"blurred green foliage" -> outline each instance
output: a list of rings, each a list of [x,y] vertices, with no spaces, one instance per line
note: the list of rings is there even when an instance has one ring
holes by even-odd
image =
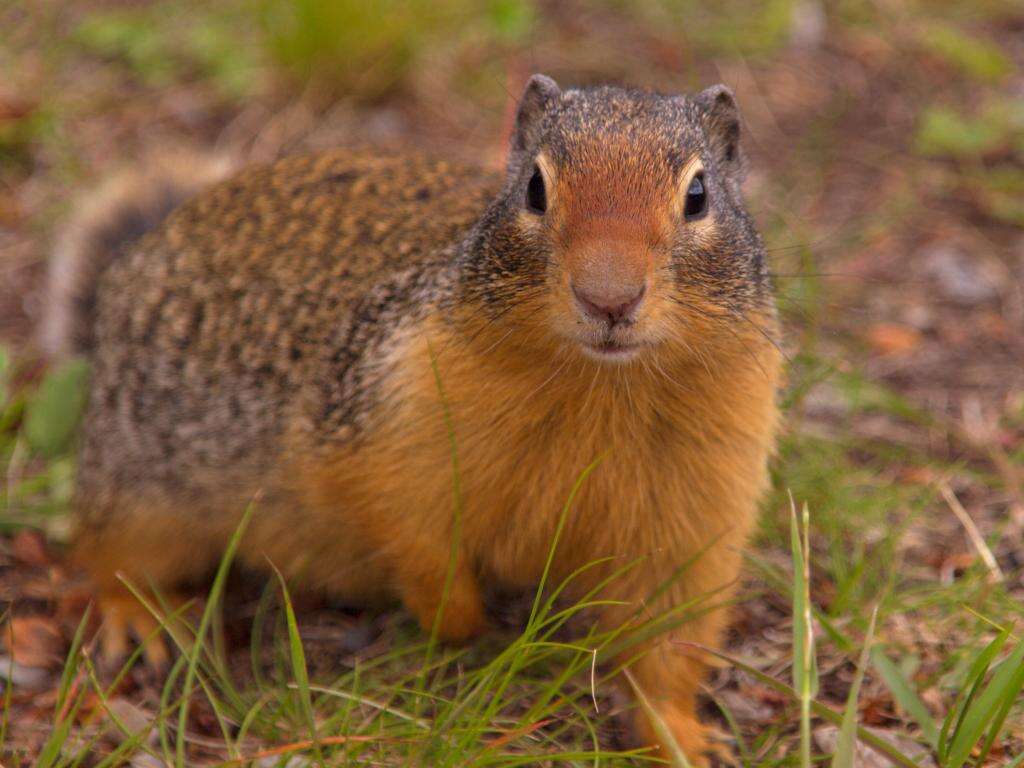
[[[999,100],[988,102],[977,115],[969,116],[946,106],[931,106],[922,113],[916,141],[917,150],[927,156],[945,156],[957,159],[972,159],[988,155],[1007,153],[1024,154],[1024,100]]]
[[[0,404],[6,404],[9,396],[9,392],[11,375],[11,359],[9,354],[6,349],[0,347]]]
[[[56,456],[69,446],[87,399],[88,364],[82,359],[72,359],[50,371],[28,403],[24,423],[24,434],[31,448],[48,457]]]
[[[433,5],[429,0],[413,0],[399,4],[385,0],[369,0],[360,3],[312,0],[265,0],[261,22],[271,55],[292,74],[304,80],[314,78],[328,82],[342,90],[379,96],[397,84],[411,64],[413,56],[428,28],[424,23]]]
[[[262,0],[260,24],[268,52],[274,62],[299,81],[309,83],[333,95],[346,94],[365,101],[376,100],[401,86],[415,67],[423,65],[432,46],[456,47],[464,40],[475,38],[485,43],[501,44],[520,40],[529,30],[534,18],[534,5],[528,0],[491,0],[481,3],[463,0]]]
[[[1020,227],[1024,227],[1024,168],[1006,165],[993,168],[970,171],[965,178],[965,182],[984,212],[996,220]]]
[[[55,118],[50,109],[32,107],[21,114],[0,120],[0,164],[22,168],[31,166],[32,146],[35,140],[53,129]]]
[[[87,399],[88,365],[80,359],[52,368],[38,385],[29,387],[17,383],[17,366],[9,352],[0,346],[0,459],[4,480],[0,485],[0,531],[30,525],[42,528],[59,540],[67,530],[67,510],[73,486],[74,464],[71,454],[76,429]]]
[[[680,40],[680,50],[689,48],[697,55],[739,55],[758,58],[776,52],[790,37],[797,0],[769,0],[759,3],[751,3],[740,0],[722,0],[713,4],[690,0],[610,0],[608,4],[627,15],[638,15],[649,22],[651,29]]]
[[[1007,55],[995,44],[947,24],[933,24],[927,26],[921,38],[922,45],[929,51],[959,69],[967,75],[988,82],[998,82],[1013,71],[1013,64]]]
[[[1017,226],[1024,225],[1024,169],[1018,159],[1024,156],[1024,99],[992,99],[975,115],[970,116],[946,106],[929,106],[921,116],[914,144],[916,151],[925,157],[957,161],[958,167],[954,174],[947,174],[945,182],[949,193],[968,196],[983,213],[995,220]]]
[[[93,15],[86,18],[75,31],[76,40],[88,51],[107,58],[120,58],[154,85],[165,85],[171,82],[179,72],[167,38],[165,28],[154,24],[144,15],[137,12],[122,11]]]
[[[178,4],[162,2],[155,4],[96,12],[85,17],[73,32],[73,40],[88,52],[109,59],[123,62],[148,85],[162,88],[185,79],[207,80],[228,96],[242,98],[252,93],[259,80],[253,76],[258,72],[258,51],[246,41],[246,16],[233,13],[225,6],[206,9],[200,14],[192,14]]]

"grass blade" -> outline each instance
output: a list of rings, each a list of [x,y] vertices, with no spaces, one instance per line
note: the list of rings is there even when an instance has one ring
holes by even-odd
[[[80,678],[81,651],[85,632],[90,617],[91,609],[87,608],[76,629],[63,669],[55,706],[54,727],[49,737],[41,749],[36,764],[37,768],[47,768],[55,764],[67,739],[84,696],[77,684]]]
[[[608,453],[604,453],[593,460],[577,477],[572,487],[564,505],[550,545],[547,557],[535,595],[528,623],[531,628],[535,624],[542,596],[549,577],[550,571],[565,522],[577,495],[588,477],[606,457]]]
[[[794,687],[798,693],[800,704],[800,765],[804,768],[811,768],[811,703],[816,695],[818,683],[809,587],[810,577],[809,550],[809,512],[806,503],[802,509],[803,528],[798,520],[795,505],[791,498],[791,546],[794,576],[793,593],[793,675]]]
[[[205,637],[222,594],[230,566],[242,536],[251,518],[256,502],[255,500],[248,505],[237,528],[229,541],[224,555],[218,567],[200,622],[193,645],[189,652],[187,666],[184,678],[179,711],[175,748],[175,763],[182,768],[185,766],[185,736],[192,688],[194,684]]]
[[[636,682],[633,676],[627,668],[622,671],[635,694],[638,701],[645,714],[650,720],[662,743],[668,747],[670,763],[674,768],[691,768],[691,764],[682,749],[678,744],[660,715],[650,702],[645,693]]]
[[[319,744],[308,675],[308,670],[301,638],[298,630],[295,612],[284,578],[280,571],[274,565],[274,570],[280,585],[286,616],[290,658],[292,666],[292,673],[295,678],[303,713],[310,736],[310,739],[315,748],[320,765],[324,763]]]
[[[792,687],[778,680],[741,660],[713,648],[696,643],[679,641],[678,645],[685,645],[716,657],[731,664],[750,675],[768,687],[795,700],[799,699],[798,692]],[[867,730],[857,727],[857,739],[890,760],[893,764],[910,768],[920,768],[916,762],[905,756],[899,748]],[[811,709],[814,715],[835,725],[841,725],[842,715],[817,701],[811,701]]]
[[[873,665],[885,682],[897,703],[905,710],[921,729],[923,735],[930,747],[938,752],[939,730],[929,710],[917,694],[913,687],[900,670],[885,654],[883,648],[874,648],[871,654]]]
[[[874,636],[878,610],[876,605],[872,613],[863,648],[856,673],[849,693],[832,762],[832,768],[855,768],[857,707],[861,685],[867,668],[870,662],[870,652]]]
[[[951,732],[955,734],[961,729],[964,718],[981,686],[991,664],[1010,636],[1010,627],[1006,627],[976,656],[966,677],[963,685],[944,719],[940,733],[937,753],[941,763],[945,764],[951,744],[950,737],[950,729],[955,717],[956,725]]]
[[[974,746],[987,728],[991,729],[985,745],[986,754],[994,741],[1012,704],[1024,686],[1024,643],[1019,643],[1007,658],[997,666],[988,685],[966,712],[958,729],[954,734],[946,763],[947,768],[958,768],[965,764]]]
[[[0,721],[0,753],[2,755],[6,744],[13,690],[14,668],[14,653],[12,652],[9,657],[7,674],[4,686],[2,721]],[[8,648],[12,649],[15,647],[13,633],[13,625],[10,621],[8,611],[4,611],[4,616],[0,616],[0,623],[6,622],[8,633]],[[0,347],[0,403],[3,402],[4,394],[3,390],[6,360],[4,350]]]

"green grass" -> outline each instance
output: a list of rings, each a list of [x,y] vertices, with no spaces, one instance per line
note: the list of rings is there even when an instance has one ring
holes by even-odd
[[[598,735],[606,726],[607,713],[599,712],[596,692],[605,692],[614,671],[595,664],[622,636],[620,630],[559,638],[566,624],[595,601],[560,607],[552,595],[535,603],[535,612],[522,634],[494,638],[473,649],[443,649],[433,658],[426,656],[429,644],[408,624],[397,625],[388,651],[376,657],[346,661],[342,672],[312,683],[296,617],[285,581],[275,582],[285,622],[261,609],[251,654],[256,669],[271,669],[242,679],[232,676],[207,634],[223,598],[224,578],[246,523],[242,522],[219,569],[197,626],[193,626],[163,687],[158,710],[142,729],[132,731],[108,705],[118,683],[102,684],[84,647],[85,618],[74,640],[59,686],[52,734],[36,765],[69,766],[102,756],[101,765],[120,764],[143,752],[168,765],[186,765],[202,758],[215,764],[247,764],[262,758],[304,755],[326,765],[376,764],[391,765],[524,765],[543,757],[564,765],[636,765],[650,760],[640,752],[603,749]],[[856,727],[856,698],[868,658],[918,724],[942,768],[981,765],[984,759],[968,762],[969,750],[980,742],[983,756],[996,740],[1024,683],[1024,644],[1010,641],[1011,628],[1003,628],[992,641],[972,652],[970,672],[944,719],[935,721],[896,666],[872,644],[874,618],[867,631],[855,681],[843,714],[816,701],[815,633],[811,607],[807,508],[802,525],[792,517],[793,638],[792,687],[725,653],[720,656],[791,699],[800,711],[799,766],[812,765],[811,719],[841,724],[839,745],[832,759],[833,766],[849,766],[856,740],[878,749],[904,767],[917,765],[875,734]],[[104,727],[72,747],[77,713],[94,696],[107,716]],[[195,744],[188,715],[199,708],[213,715],[220,735]],[[275,624],[266,647],[259,646],[267,622]],[[138,658],[132,658],[116,677],[123,678]],[[747,761],[751,767],[772,763]]]
[[[189,712],[200,706],[215,716],[224,739],[222,747],[205,747],[218,761],[246,763],[261,756],[306,753],[329,765],[361,764],[368,759],[396,765],[519,765],[545,753],[568,765],[628,765],[638,752],[602,750],[596,736],[603,717],[595,709],[594,690],[604,690],[611,671],[596,671],[595,661],[607,648],[621,649],[621,631],[589,632],[566,641],[557,636],[576,614],[597,603],[596,597],[568,607],[556,606],[557,589],[540,601],[524,633],[473,649],[442,649],[432,658],[427,655],[429,644],[408,623],[397,626],[391,650],[374,658],[352,662],[341,675],[311,683],[294,610],[284,580],[277,581],[285,618],[283,631],[278,621],[267,648],[253,647],[255,665],[271,668],[243,682],[231,678],[206,635],[223,594],[223,582],[232,553],[244,531],[243,521],[230,546],[198,622],[164,684],[159,714],[140,731],[130,732],[114,719],[108,725],[119,744],[103,761],[113,765],[143,751],[169,765],[187,765],[196,755],[187,753]],[[99,733],[78,749],[60,753],[81,704],[93,694],[106,703],[114,686],[101,686],[78,637],[68,658],[57,704],[54,734],[38,764],[49,766],[73,765],[96,749]],[[271,619],[263,612],[256,620],[261,624]]]

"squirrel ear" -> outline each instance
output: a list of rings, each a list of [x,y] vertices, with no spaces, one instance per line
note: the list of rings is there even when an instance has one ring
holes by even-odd
[[[724,85],[718,84],[701,91],[696,98],[696,102],[703,112],[704,125],[713,151],[719,160],[728,165],[736,165],[739,159],[740,114],[732,91]]]
[[[537,138],[537,134],[542,118],[549,107],[557,100],[561,93],[560,88],[554,80],[542,74],[534,74],[528,82],[519,103],[511,139],[513,158],[531,146]]]

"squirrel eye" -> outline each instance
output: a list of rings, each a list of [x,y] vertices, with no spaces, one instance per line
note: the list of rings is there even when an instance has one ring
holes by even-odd
[[[693,220],[699,218],[705,214],[707,210],[707,195],[703,173],[698,173],[691,181],[687,191],[684,210],[684,218],[687,220]]]
[[[533,173],[528,183],[526,193],[526,206],[532,213],[539,214],[545,213],[547,206],[546,192],[543,177],[539,168],[535,164]]]

